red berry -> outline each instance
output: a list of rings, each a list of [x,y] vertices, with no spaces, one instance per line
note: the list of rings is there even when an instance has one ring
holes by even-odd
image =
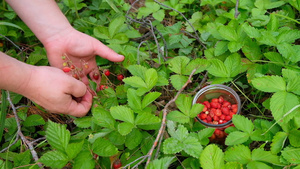
[[[213,117],[214,121],[219,121],[219,117],[217,116],[215,116]]]
[[[217,116],[221,116],[222,114],[221,110],[220,109],[216,109],[215,114]]]
[[[203,120],[207,118],[207,114],[203,113],[200,114],[200,119]]]
[[[101,85],[100,85],[99,89],[102,90],[109,88],[107,87],[109,86]]]
[[[211,108],[211,106],[209,102],[208,101],[204,101],[203,103],[207,108]]]
[[[207,108],[204,104],[204,107],[202,111],[205,112],[207,111]]]
[[[219,103],[223,103],[224,101],[224,100],[223,96],[219,96],[219,100],[218,98]]]
[[[225,116],[225,120],[227,121],[231,120],[232,117],[229,115],[227,116]]]
[[[201,121],[204,121],[202,122],[208,123],[206,119],[205,119]]]
[[[121,74],[117,76],[117,79],[120,81],[122,81],[124,78],[125,77]]]
[[[227,101],[224,101],[222,106],[225,107],[229,107],[227,106],[231,105],[231,103]]]
[[[214,103],[218,103],[220,101],[216,98],[215,98],[211,100],[211,103],[216,102]]]
[[[121,168],[122,164],[120,160],[118,159],[114,161],[113,166],[114,169],[118,169]]]
[[[69,67],[64,67],[62,70],[67,73],[68,72],[72,71],[71,70],[71,68]]]
[[[97,80],[98,80],[100,76],[99,75],[98,73],[94,73],[93,76],[94,79]]]
[[[221,120],[224,120],[226,116],[223,114],[219,117]]]
[[[71,69],[75,69],[75,66],[73,65],[70,66]]]
[[[107,76],[111,75],[110,74],[110,71],[108,70],[107,70],[103,73]]]
[[[222,107],[221,110],[223,114],[228,115],[229,115],[229,111],[230,111],[228,107]]]
[[[206,122],[211,122],[212,121],[212,117],[211,116],[207,116],[206,120],[208,121]]]
[[[210,103],[212,108],[217,108],[215,109],[219,108],[220,104],[217,102],[212,102]]]
[[[218,121],[213,121],[212,124],[217,125],[219,124]]]

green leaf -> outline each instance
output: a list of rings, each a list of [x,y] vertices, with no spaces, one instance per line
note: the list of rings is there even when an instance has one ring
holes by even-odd
[[[290,131],[288,136],[290,144],[294,147],[300,147],[299,138],[300,140],[300,130],[295,129]]]
[[[226,67],[222,61],[218,59],[210,59],[211,66],[207,69],[209,73],[213,75],[213,76],[220,77],[230,77],[230,73],[228,71]]]
[[[134,124],[126,122],[122,122],[124,123],[120,123],[118,126],[118,132],[122,135],[124,136],[130,133],[135,126],[134,125]]]
[[[259,77],[255,78],[251,81],[254,87],[258,89],[259,90],[266,92],[272,92],[285,91],[286,89],[286,83],[282,77],[278,76],[262,76],[264,77]]]
[[[172,111],[167,114],[167,119],[170,120],[181,123],[188,123],[190,120],[190,118],[184,114],[178,111]]]
[[[14,27],[23,31],[24,31],[21,27],[15,24],[14,23],[1,21],[0,24],[1,25],[7,26]]]
[[[252,121],[245,117],[241,115],[233,115],[232,120],[236,128],[249,134],[251,134],[252,133],[254,129],[254,125],[253,125]]]
[[[72,143],[68,144],[67,149],[66,147],[66,152],[69,158],[70,159],[74,159],[77,155],[82,149],[84,141],[79,141],[81,142]]]
[[[260,38],[261,34],[260,34],[259,30],[251,26],[247,23],[244,23],[242,26],[243,31],[251,38]]]
[[[278,64],[282,63],[283,65],[284,63],[283,57],[278,53],[276,52],[268,52],[263,54],[265,55],[264,56],[268,59],[273,62],[278,62]]]
[[[118,153],[118,151],[117,147],[115,147],[112,143],[105,139],[100,137],[101,138],[97,138],[93,144],[92,147],[93,152],[100,156],[107,157],[112,156]]]
[[[237,162],[227,162],[225,165],[225,169],[242,169],[243,168],[242,164],[241,164]]]
[[[241,62],[241,58],[239,54],[235,53],[227,57],[225,61],[224,60],[224,65],[226,68],[229,74],[229,77],[234,77],[240,73]]]
[[[243,45],[242,50],[246,57],[250,60],[259,60],[263,57],[262,56],[261,52],[260,47],[257,42],[253,41],[250,39],[246,39],[244,42],[244,47]]]
[[[74,169],[94,169],[96,164],[92,154],[89,150],[83,150],[85,151],[81,151],[74,160],[74,163],[72,167]]]
[[[184,147],[183,143],[182,143],[176,139],[171,137],[169,138],[167,138],[163,143],[163,152],[166,154],[175,154],[181,152],[184,148]]]
[[[152,68],[151,68],[147,70],[145,76],[145,82],[147,86],[147,89],[150,90],[155,86],[158,80],[158,75],[156,70]]]
[[[187,127],[186,129],[183,125],[178,125],[178,127],[174,134],[174,135],[171,136],[182,142],[187,138],[189,134],[188,133]]]
[[[270,20],[267,26],[267,29],[271,31],[277,31],[279,27],[279,21],[275,14],[271,13],[270,18]]]
[[[13,161],[14,163],[14,167],[24,166],[29,164],[31,160],[32,156],[31,155],[30,150],[26,150],[25,152],[20,153],[15,156],[14,157]]]
[[[33,126],[44,125],[45,123],[44,119],[39,115],[38,114],[34,114],[32,115],[31,115],[28,117],[26,119],[23,123],[24,126],[28,127]]]
[[[108,28],[103,26],[98,26],[93,29],[93,33],[95,36],[96,37],[102,39],[110,39],[112,38],[108,36],[109,34]]]
[[[263,169],[261,168],[266,169],[271,169],[273,168],[264,163],[256,161],[251,161],[251,162],[247,164],[247,168],[252,169]]]
[[[237,162],[242,164],[246,164],[250,162],[251,160],[251,150],[246,146],[241,144],[239,145],[238,145],[228,148],[225,153],[225,160],[228,162]]]
[[[77,127],[82,128],[87,128],[91,127],[91,125],[92,117],[88,116],[84,117],[83,117],[75,119],[74,122],[75,123]]]
[[[48,142],[53,148],[58,150],[62,152],[66,152],[65,151],[68,145],[70,138],[70,131],[66,129],[66,125],[62,125],[62,124],[55,123],[49,120],[48,122],[48,126],[46,130],[46,138]]]
[[[92,111],[93,117],[93,121],[94,119],[95,124],[99,125],[99,126],[111,129],[115,129],[115,119],[111,116],[110,112],[105,110],[106,109],[99,107],[101,106],[94,107],[96,106],[93,106]]]
[[[187,76],[179,75],[173,75],[170,77],[171,83],[176,90],[180,90],[186,82],[187,82],[188,78]]]
[[[137,95],[137,94],[136,90],[135,90],[131,88],[127,90],[127,95],[128,105],[129,105],[131,109],[136,110],[142,110],[142,104],[141,97]]]
[[[224,166],[224,154],[220,148],[216,145],[214,144],[210,144],[203,150],[200,156],[200,163],[202,168],[205,169],[222,169]]]
[[[190,75],[195,68],[197,70],[195,71],[194,75],[204,71],[205,70],[206,70],[210,63],[209,62],[207,59],[203,59],[198,58],[191,60],[187,65],[182,71],[183,75]]]
[[[215,56],[219,56],[225,53],[228,49],[228,42],[226,41],[221,41],[216,44],[214,52]]]
[[[201,113],[204,107],[204,105],[200,104],[195,104],[193,105],[192,106],[192,107],[190,111],[189,116],[191,118],[195,118],[199,113],[200,111]]]
[[[283,132],[277,132],[275,136],[273,137],[271,145],[271,151],[274,155],[275,154],[279,153],[282,149],[283,148],[288,136],[287,133]]]
[[[184,94],[180,94],[176,100],[175,102],[178,109],[186,115],[188,116],[190,115],[190,111],[192,104],[192,97],[190,95]]]
[[[144,109],[146,107],[158,98],[161,94],[162,93],[156,92],[151,92],[146,95],[144,97],[142,101],[142,108]]]
[[[293,29],[286,27],[282,27],[279,31],[279,36],[278,34],[277,40],[278,44],[284,44],[282,43],[291,44],[295,43],[296,40],[300,38],[300,31],[297,29]]]
[[[115,36],[113,35],[116,35],[117,32],[121,27],[124,23],[125,22],[125,18],[124,16],[121,16],[117,17],[110,22],[108,30],[109,30],[109,35],[111,38]]]
[[[163,10],[159,10],[155,12],[154,12],[152,16],[157,20],[161,22],[163,20],[165,16],[165,11]]]
[[[286,148],[281,152],[283,157],[289,162],[293,164],[300,164],[300,148],[296,148],[288,147]]]
[[[294,45],[285,43],[283,44],[277,45],[277,48],[280,54],[282,54],[283,57],[294,63],[299,62],[300,60],[300,45]]]
[[[110,133],[108,137],[109,141],[115,145],[123,145],[125,143],[125,139],[126,137],[122,135],[117,131],[114,131]]]
[[[46,153],[39,159],[39,163],[40,162],[49,167],[56,168],[63,168],[68,162],[69,161],[67,156],[63,153],[59,151],[51,151]]]
[[[234,41],[237,42],[239,38],[238,37],[236,30],[237,29],[235,29],[230,26],[221,26],[218,31],[219,31],[220,35],[226,40],[230,41]]]
[[[285,123],[286,123],[299,112],[299,110],[295,110],[289,114],[287,114],[291,109],[298,105],[299,105],[299,100],[297,96],[291,93],[283,92],[277,92],[271,97],[270,104],[270,108],[272,112],[272,114],[275,120],[281,124],[282,122]],[[284,119],[281,120],[281,119],[284,115]]]
[[[147,169],[168,169],[172,162],[175,157],[164,157],[160,159],[156,159],[152,161],[151,161],[147,167]]]
[[[236,52],[242,48],[243,44],[240,42],[232,41],[228,43],[228,48],[231,53],[232,53]]]
[[[202,130],[198,132],[198,139],[199,139],[201,144],[203,145],[207,145],[209,142],[209,137],[211,137],[215,130],[214,128],[206,128],[202,129]]]
[[[271,154],[273,153],[270,151],[266,151],[262,149],[264,148],[257,148],[259,149],[254,149],[252,152],[252,160],[255,161],[259,161],[269,163],[275,165],[282,165],[280,161],[280,157],[275,154]]]
[[[141,143],[142,139],[143,139],[142,134],[139,130],[140,129],[135,128],[126,136],[125,145],[129,150],[131,150],[135,148]]]
[[[124,83],[134,87],[138,88],[142,87],[147,88],[147,86],[145,82],[141,77],[133,76],[132,77],[128,77],[123,79],[123,81]]]
[[[289,69],[283,69],[282,72],[283,77],[287,79],[287,91],[290,92],[294,93],[298,95],[300,95],[300,76],[299,78],[300,73],[293,71]]]
[[[189,62],[190,62],[190,59],[188,57],[182,56],[179,56],[175,57],[169,61],[169,69],[177,74],[181,74],[179,75],[183,74],[184,70]]]
[[[203,148],[201,144],[200,143],[197,138],[190,136],[186,138],[187,139],[183,141],[184,147],[184,151],[191,156],[197,158],[199,158]]]
[[[146,125],[155,124],[160,122],[160,118],[149,112],[144,111],[144,112],[139,113],[136,118],[135,123],[135,125]]]
[[[236,131],[230,133],[229,134],[226,139],[225,142],[225,144],[231,146],[229,145],[234,145],[241,144],[245,142],[249,139],[249,134],[244,132]]]
[[[129,68],[128,69],[130,73],[134,76],[137,76],[143,79],[144,79],[147,69],[146,67],[139,65],[131,65],[127,67]]]
[[[116,107],[111,107],[110,110],[112,117],[119,120],[133,124],[134,124],[134,113],[130,108],[123,106],[114,106]]]

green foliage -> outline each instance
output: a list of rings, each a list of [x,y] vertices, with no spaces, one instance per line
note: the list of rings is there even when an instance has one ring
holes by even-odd
[[[91,109],[87,116],[78,118],[62,116],[52,118],[30,112],[30,108],[24,106],[32,105],[19,95],[11,93],[12,104],[21,105],[17,110],[20,124],[17,123],[6,99],[6,92],[2,91],[1,106],[1,149],[13,145],[4,152],[0,153],[0,168],[38,168],[29,150],[20,140],[13,143],[20,126],[20,131],[29,139],[47,138],[46,140],[33,145],[44,168],[111,168],[114,159],[121,159],[122,166],[133,167],[140,162],[139,168],[165,168],[174,167],[179,168],[203,169],[278,168],[300,168],[299,159],[300,97],[299,41],[300,35],[298,18],[300,6],[300,1],[274,0],[240,0],[236,10],[236,0],[202,0],[201,2],[192,0],[140,1],[131,6],[133,1],[115,0],[91,1],[75,0],[77,1],[64,0],[57,3],[74,28],[99,40],[116,52],[126,56],[122,63],[113,63],[98,56],[97,61],[100,71],[109,69],[112,75],[108,76],[102,75],[101,83],[109,88],[97,92]],[[226,128],[226,139],[219,142],[213,140],[215,129],[204,126],[194,119],[205,107],[201,104],[192,104],[195,93],[204,84],[222,84],[232,87],[241,98],[241,114],[232,116],[233,126]],[[45,49],[30,30],[7,4],[3,3],[0,15],[0,34],[10,39],[24,49],[22,54],[1,35],[0,39],[0,50],[28,64],[39,66],[49,66]],[[146,166],[146,158],[154,145],[150,163]],[[125,75],[123,82],[116,79],[119,74]],[[161,140],[156,140],[157,133],[162,135]],[[47,113],[44,109],[35,104],[38,109]],[[171,100],[182,90],[175,101]],[[166,126],[165,131],[159,128]]]

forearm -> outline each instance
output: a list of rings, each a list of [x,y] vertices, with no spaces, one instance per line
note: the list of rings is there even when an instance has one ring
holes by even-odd
[[[27,25],[44,45],[52,37],[56,35],[64,32],[64,31],[72,28],[70,24],[67,19],[61,11],[54,0],[6,0],[10,6],[14,9],[19,16]]]
[[[31,75],[31,71],[33,67],[32,65],[28,65],[13,58],[1,52],[0,53],[0,78],[1,76],[0,83],[0,89],[3,89],[7,90],[21,94],[25,94],[23,92],[23,86],[26,86],[26,84]]]

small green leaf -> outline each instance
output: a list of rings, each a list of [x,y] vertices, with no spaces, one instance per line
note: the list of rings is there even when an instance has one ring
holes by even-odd
[[[299,109],[296,109],[288,114],[286,114],[296,106],[299,105],[299,100],[297,96],[291,93],[285,92],[277,92],[271,97],[270,104],[270,108],[272,112],[272,114],[274,118],[279,124],[286,123],[297,114],[299,113]]]
[[[187,128],[186,128],[182,125],[178,125],[178,127],[174,134],[176,135],[171,136],[182,142],[188,137],[188,132]]]
[[[210,144],[203,150],[200,156],[200,163],[202,168],[203,166],[203,169],[222,169],[224,166],[224,154],[220,148],[216,145],[214,144]]]
[[[156,92],[151,92],[146,95],[144,97],[142,101],[142,108],[144,108],[150,104],[158,98],[161,94],[162,93]]]
[[[114,106],[116,107],[111,107],[110,110],[112,117],[119,120],[133,124],[134,124],[134,113],[130,108],[123,106]]]
[[[254,41],[250,39],[246,39],[244,42],[244,47],[243,45],[242,50],[246,57],[250,60],[260,60],[262,57],[262,55],[260,47],[257,42]]]
[[[172,162],[175,157],[164,157],[160,159],[156,159],[152,161],[151,161],[147,167],[147,169],[168,169]]]
[[[171,83],[176,90],[180,90],[186,82],[187,82],[188,78],[187,76],[177,75],[173,75],[170,77]]]
[[[109,34],[111,38],[114,37],[114,36],[124,23],[125,21],[125,17],[121,16],[120,16],[118,17],[117,17],[110,22],[108,30],[109,30]]]
[[[229,162],[237,162],[242,164],[246,164],[250,162],[251,160],[251,153],[250,148],[244,145],[240,144],[241,145],[238,145],[228,148],[225,153],[225,160]]]
[[[128,77],[123,79],[123,81],[124,83],[134,87],[138,88],[142,87],[147,88],[147,86],[143,79],[141,77],[135,76],[131,76],[133,77]]]
[[[74,122],[75,123],[77,127],[82,128],[87,128],[91,127],[91,125],[92,117],[88,116],[84,117],[83,117],[75,119]]]
[[[125,139],[126,137],[122,135],[117,131],[114,131],[110,133],[108,137],[109,141],[115,145],[123,145],[125,143]]]
[[[167,115],[167,119],[170,120],[181,123],[188,123],[190,120],[190,118],[184,114],[178,111],[171,111],[173,112],[169,112]]]
[[[241,115],[233,115],[232,120],[236,128],[249,134],[251,134],[252,133],[254,129],[254,125],[253,125],[252,121],[245,117]]]
[[[63,153],[59,151],[51,151],[46,153],[39,159],[39,163],[40,162],[49,167],[56,168],[63,168],[68,162],[69,161],[67,156]]]
[[[160,122],[160,118],[149,112],[144,111],[144,112],[139,113],[136,118],[135,123],[135,125],[146,125],[155,124]]]
[[[284,43],[284,44],[277,45],[277,48],[280,54],[282,54],[283,57],[294,63],[296,63],[300,61],[300,45],[296,45]]]
[[[124,123],[120,123],[118,126],[118,132],[122,135],[124,136],[130,133],[134,127],[134,124],[126,122],[122,122]]]
[[[21,27],[17,25],[10,22],[7,22],[1,21],[0,24],[1,25],[7,26],[14,27],[23,31],[24,31]]]
[[[251,38],[259,38],[261,35],[258,29],[255,28],[251,26],[247,23],[244,23],[242,26],[243,31]]]
[[[277,30],[279,27],[279,21],[275,14],[271,13],[273,14],[270,14],[270,20],[267,26],[267,29],[271,31],[277,31]]]
[[[273,168],[264,163],[256,161],[252,161],[247,164],[247,168],[256,169],[263,169],[261,168],[266,169],[271,169]]]
[[[131,150],[135,148],[141,143],[142,139],[143,139],[142,134],[139,130],[140,129],[134,128],[126,137],[125,144],[128,149]]]
[[[197,158],[199,158],[203,148],[201,144],[200,143],[197,138],[190,136],[186,138],[187,139],[183,141],[184,147],[184,151],[191,156]]]
[[[214,128],[206,128],[202,129],[202,130],[198,132],[198,139],[199,139],[201,144],[203,145],[207,145],[209,142],[209,137],[211,137],[215,130]]]
[[[231,132],[227,137],[225,141],[225,144],[231,146],[229,145],[234,145],[241,144],[247,141],[249,138],[250,137],[248,133],[237,131],[233,131],[235,132]]]
[[[165,11],[163,10],[159,10],[153,13],[153,17],[157,20],[161,22],[164,18],[165,16]]]
[[[178,56],[176,57],[175,57],[169,61],[169,69],[174,72],[178,74],[183,74],[184,70],[189,62],[190,62],[190,59],[188,57],[182,56]]]
[[[289,162],[293,164],[300,164],[300,148],[296,148],[288,147],[286,148],[281,152],[283,157]]]
[[[44,119],[39,115],[38,114],[34,114],[32,115],[31,115],[28,117],[26,119],[23,123],[24,126],[28,127],[33,126],[44,125],[45,123]]]
[[[237,162],[227,162],[225,165],[225,169],[242,169],[243,168],[242,164],[241,164]]]
[[[231,53],[237,52],[238,51],[242,48],[243,44],[240,42],[232,41],[228,43],[228,48]]]
[[[55,123],[49,120],[48,122],[48,126],[46,130],[46,138],[48,142],[53,148],[58,150],[62,152],[66,152],[65,151],[68,145],[70,138],[70,131],[66,129],[66,125],[62,125],[62,124]]]
[[[175,154],[181,152],[184,148],[184,147],[183,143],[182,143],[176,139],[171,137],[172,138],[168,138],[164,141],[163,146],[163,152],[166,154]]]
[[[226,41],[221,41],[217,43],[215,47],[215,51],[214,52],[215,56],[218,56],[224,54],[228,49],[228,42]]]
[[[68,144],[67,149],[66,147],[66,152],[70,160],[71,159],[72,159],[76,157],[78,153],[82,150],[82,148],[84,141],[79,141],[81,142],[73,143]]]
[[[202,111],[204,107],[204,105],[200,104],[195,104],[193,105],[192,106],[192,107],[190,111],[189,116],[191,118],[195,118],[201,111],[202,113]]]
[[[127,90],[128,105],[132,108],[130,109],[137,110],[142,110],[142,104],[141,97],[137,95],[137,94],[136,90],[135,90],[131,88]]]
[[[237,29],[235,29],[230,26],[221,26],[218,31],[219,31],[220,34],[225,40],[237,42],[239,38],[238,37],[236,30]]]
[[[96,162],[95,164],[95,160],[94,160],[91,152],[89,151],[91,150],[83,150],[85,151],[81,151],[74,160],[74,163],[72,167],[74,169],[91,169],[95,168]]]
[[[146,71],[147,71],[147,68],[143,66],[139,65],[130,65],[129,67],[128,65],[128,69],[130,73],[134,76],[137,76],[143,79],[144,79]]]
[[[211,64],[209,68],[208,66],[208,72],[214,76],[219,77],[230,77],[230,73],[228,71],[226,67],[222,61],[218,59],[211,59],[209,60]]]
[[[14,156],[13,160],[14,164],[14,167],[24,166],[29,164],[31,160],[32,157],[29,150],[25,150],[27,151],[20,153],[15,156]],[[1,163],[0,165],[1,167]]]
[[[273,137],[271,145],[271,151],[274,155],[275,154],[279,153],[282,149],[283,148],[288,136],[287,133],[283,132],[277,132],[275,136]]]
[[[93,152],[100,156],[107,157],[112,156],[118,153],[118,151],[117,147],[115,147],[112,143],[105,139],[100,137],[101,138],[97,138],[93,144],[92,147]]]
[[[300,135],[300,130],[295,129],[290,131],[288,136],[290,144],[294,147],[300,147],[300,141],[299,143]]]
[[[280,157],[275,154],[271,154],[273,153],[270,151],[266,151],[262,149],[264,148],[260,148],[252,150],[252,160],[255,161],[259,161],[269,163],[275,165],[282,165],[280,161]]]
[[[191,60],[187,65],[182,71],[183,75],[190,75],[195,68],[196,70],[195,72],[194,75],[202,72],[205,70],[206,70],[210,63],[209,62],[207,59],[203,59],[198,58]]]
[[[227,58],[224,62],[224,66],[225,66],[229,74],[229,77],[234,77],[240,73],[241,62],[241,58],[239,54],[235,53],[227,57]]]
[[[92,110],[91,110],[93,115],[93,119],[95,123],[96,124],[102,127],[108,128],[110,129],[114,129],[115,124],[115,120],[111,115],[109,111],[107,111],[99,106],[95,107],[93,106]]]
[[[177,107],[178,107],[178,109],[186,115],[188,116],[190,115],[190,111],[192,104],[192,97],[190,95],[184,94],[180,94],[176,100],[175,102]]]
[[[147,70],[145,76],[145,82],[147,86],[147,89],[150,90],[155,86],[158,80],[158,75],[156,70],[152,68],[151,68]]]
[[[253,86],[259,90],[266,92],[272,92],[285,91],[286,89],[286,83],[282,77],[278,76],[264,76],[262,77],[258,77],[253,79],[252,82]]]

